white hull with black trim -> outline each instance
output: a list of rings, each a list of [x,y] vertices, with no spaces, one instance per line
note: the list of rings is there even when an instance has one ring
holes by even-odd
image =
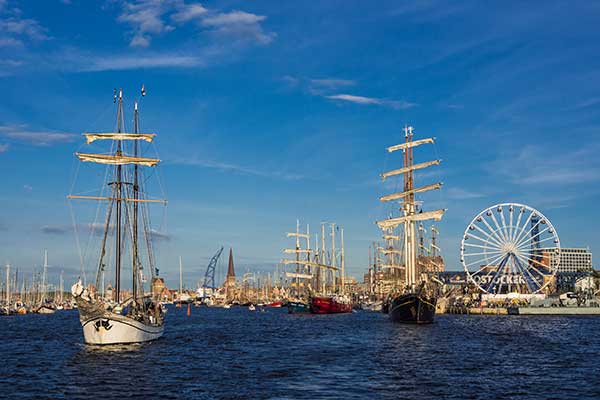
[[[107,313],[101,316],[90,318],[82,322],[85,343],[96,345],[121,344],[126,344],[146,342],[158,339],[163,335],[164,329],[164,325],[148,325],[128,317],[110,313]]]

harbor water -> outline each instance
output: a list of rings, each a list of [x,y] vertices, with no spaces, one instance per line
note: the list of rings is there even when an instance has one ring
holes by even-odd
[[[600,399],[600,319],[586,316],[483,316],[449,315],[438,316],[434,325],[418,326],[392,324],[384,314],[364,312],[335,315],[288,315],[285,309],[268,309],[264,312],[253,312],[241,307],[228,309],[194,308],[188,318],[185,308],[171,307],[167,316],[165,336],[158,341],[141,345],[101,347],[83,345],[77,310],[57,312],[53,315],[26,315],[0,318],[0,397],[13,399],[78,398],[122,399],[129,398],[194,399],[563,399]]]

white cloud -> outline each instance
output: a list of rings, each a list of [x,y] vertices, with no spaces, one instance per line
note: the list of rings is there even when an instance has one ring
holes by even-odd
[[[0,32],[6,33],[18,36],[26,37],[33,40],[44,40],[49,38],[46,34],[46,29],[41,26],[36,20],[32,19],[7,18],[7,19],[0,20]]]
[[[361,96],[346,94],[337,94],[333,95],[324,96],[329,99],[334,100],[349,102],[357,104],[366,105],[376,105],[387,106],[396,109],[405,109],[410,108],[416,106],[416,104],[404,101],[392,100],[376,98]]]
[[[145,47],[149,46],[151,40],[151,36],[175,29],[163,21],[162,16],[171,6],[173,2],[158,0],[140,0],[136,2],[125,2],[122,14],[118,17],[118,21],[126,23],[132,26],[133,30],[133,36],[129,44],[134,47]]]
[[[72,55],[71,58],[75,70],[83,72],[102,71],[160,68],[167,68],[171,67],[182,68],[187,68],[203,66],[205,61],[200,57],[196,56],[185,56],[173,54],[150,54],[143,56],[123,55],[119,56],[107,57]]]
[[[0,126],[0,136],[20,142],[24,142],[36,146],[48,146],[61,143],[71,142],[75,140],[76,136],[69,133],[50,131],[33,131],[28,129],[26,125],[6,125],[4,126]]]
[[[202,24],[206,26],[212,26],[219,27],[223,26],[256,24],[257,23],[263,21],[266,17],[253,14],[242,11],[234,11],[227,13],[220,13],[213,16],[209,17],[203,19]]]
[[[171,15],[171,19],[176,22],[180,23],[184,23],[198,18],[205,15],[207,13],[207,9],[200,4],[184,4],[179,7],[177,12]]]
[[[5,152],[8,151],[9,147],[9,145],[7,144],[0,144],[0,154]]]
[[[276,35],[272,33],[265,32],[261,24],[267,17],[241,11],[221,12],[217,10],[208,10],[199,3],[187,3],[183,0],[138,0],[124,3],[122,12],[117,21],[130,25],[132,29],[130,43],[131,47],[148,47],[151,43],[152,37],[174,30],[178,26],[194,20],[198,21],[200,26],[219,36],[224,36],[230,39],[234,38],[237,42],[252,42],[260,44],[269,44]]]
[[[326,98],[336,100],[340,100],[360,104],[382,104],[382,100],[380,99],[361,96],[352,95],[346,94],[338,94],[336,95],[332,95],[326,96]]]
[[[269,44],[275,38],[276,34],[272,32],[265,32],[260,23],[264,21],[266,17],[242,11],[236,11],[214,14],[207,16],[201,20],[201,25],[212,29],[215,33],[220,35],[234,38],[241,41],[253,41],[260,44]]]
[[[0,48],[20,48],[24,47],[26,41],[33,41],[37,42],[49,39],[46,33],[48,31],[43,27],[34,19],[22,19],[20,16],[22,12],[18,9],[14,8],[4,13],[12,15],[0,18]],[[2,12],[6,2],[0,1],[0,12]]]

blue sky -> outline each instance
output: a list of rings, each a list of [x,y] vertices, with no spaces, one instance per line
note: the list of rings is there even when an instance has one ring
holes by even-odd
[[[444,190],[424,196],[426,208],[448,207],[445,220],[438,225],[448,269],[461,269],[458,256],[460,237],[470,219],[483,208],[501,202],[525,202],[546,214],[557,228],[563,246],[583,246],[598,252],[599,187],[600,67],[600,6],[592,2],[444,2],[432,1],[400,2],[324,1],[316,2],[244,1],[195,2],[186,0],[106,1],[34,1],[0,0],[0,162],[3,183],[0,198],[0,260],[28,272],[41,263],[44,248],[49,248],[52,270],[64,269],[68,279],[74,279],[80,266],[66,194],[70,191],[75,168],[73,153],[82,147],[81,132],[113,129],[112,88],[123,87],[128,114],[143,82],[148,93],[141,106],[142,130],[159,133],[155,148],[164,162],[160,170],[169,202],[166,220],[157,219],[169,239],[158,242],[159,268],[173,286],[177,278],[177,255],[182,255],[190,286],[203,272],[207,261],[221,244],[234,247],[238,270],[270,270],[288,243],[284,233],[295,228],[296,218],[316,229],[321,221],[335,221],[345,227],[348,270],[358,278],[367,264],[369,244],[380,236],[374,222],[391,211],[377,200],[394,189],[393,184],[381,184],[377,174],[400,165],[400,156],[386,153],[384,147],[400,142],[404,124],[414,125],[416,136],[436,136],[436,146],[419,149],[417,162],[442,157],[442,165],[417,178],[417,184],[444,181]]]

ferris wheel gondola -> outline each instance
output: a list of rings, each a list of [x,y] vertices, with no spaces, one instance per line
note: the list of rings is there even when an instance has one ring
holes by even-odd
[[[460,250],[462,263],[469,280],[485,293],[492,294],[504,294],[515,292],[526,294],[540,293],[552,282],[557,270],[560,257],[560,241],[554,226],[542,213],[527,205],[512,203],[503,203],[485,209],[475,217],[467,227],[463,236]]]

